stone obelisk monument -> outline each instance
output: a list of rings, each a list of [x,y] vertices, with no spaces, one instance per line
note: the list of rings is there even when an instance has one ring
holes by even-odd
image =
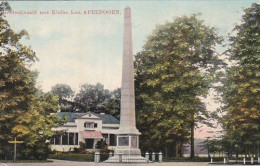
[[[126,7],[124,13],[124,32],[123,55],[122,74],[121,97],[120,125],[120,126],[117,132],[117,145],[114,153],[115,155],[109,158],[106,162],[120,162],[120,160],[123,162],[145,162],[145,159],[141,156],[141,152],[139,148],[139,136],[141,133],[137,130],[136,126],[135,113],[135,103],[134,80],[134,65],[133,56],[132,33],[131,10],[129,7]]]

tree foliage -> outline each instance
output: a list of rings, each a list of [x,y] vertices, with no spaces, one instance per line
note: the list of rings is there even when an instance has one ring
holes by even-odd
[[[57,125],[59,121],[57,120],[55,115],[50,115],[50,113],[54,113],[57,109],[58,104],[56,98],[49,94],[46,94],[40,91],[36,86],[37,72],[30,70],[30,66],[37,60],[35,53],[31,48],[23,45],[20,41],[23,37],[29,37],[25,29],[18,33],[13,31],[2,13],[0,12],[0,88],[0,144],[1,154],[0,156],[5,158],[10,151],[10,146],[7,142],[16,138],[24,141],[23,148],[23,154],[25,158],[30,158],[31,155],[41,159],[46,158],[48,146],[45,144],[45,140],[52,135],[51,127]],[[11,10],[7,2],[1,2],[0,7],[1,11],[7,10]]]
[[[202,20],[197,19],[196,14],[189,17],[185,16],[176,18],[173,22],[167,22],[163,25],[158,26],[149,37],[142,51],[137,54],[135,58],[136,78],[136,93],[137,121],[138,127],[143,134],[141,135],[142,149],[147,150],[152,150],[164,149],[166,154],[168,144],[188,142],[189,137],[192,141],[194,134],[190,133],[194,131],[195,124],[199,121],[206,123],[208,116],[205,106],[202,102],[200,97],[207,95],[207,90],[211,87],[211,83],[215,80],[216,76],[215,72],[218,68],[219,61],[213,47],[222,40],[217,35],[214,28],[204,25]],[[176,146],[176,152],[178,152],[178,146]]]
[[[223,95],[223,103],[225,103],[223,109],[226,113],[222,122],[226,134],[230,136],[229,143],[234,145],[236,144],[243,149],[245,153],[250,151],[254,153],[259,153],[260,135],[260,32],[260,5],[255,3],[252,6],[244,10],[244,14],[242,17],[242,23],[234,28],[235,35],[230,37],[230,47],[227,52],[229,59],[233,62],[232,66],[227,68],[226,77],[222,80],[223,86],[219,89]]]
[[[120,113],[120,98],[121,96],[120,89],[112,90],[114,91],[109,91],[108,89],[104,89],[104,85],[100,84],[102,83],[97,83],[96,85],[86,84],[81,85],[80,92],[76,94],[76,96],[74,100],[76,107],[79,112],[86,112],[90,111],[99,113],[102,112],[106,113],[119,117]]]
[[[59,96],[60,99],[64,99],[73,97],[74,93],[74,92],[69,85],[65,84],[57,84],[51,87],[51,93],[52,93]]]
[[[60,110],[63,112],[70,112],[73,108],[75,104],[73,103],[72,98],[74,94],[74,92],[70,86],[66,84],[57,84],[51,87],[51,89],[50,93],[51,93],[58,96],[59,98],[59,102]]]

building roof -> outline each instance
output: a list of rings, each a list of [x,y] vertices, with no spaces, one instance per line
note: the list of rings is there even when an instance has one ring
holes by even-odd
[[[102,113],[100,114],[95,113],[91,112],[88,112],[98,117],[102,120],[102,124],[120,124],[120,121],[118,119],[111,115]],[[63,116],[67,115],[68,119],[68,122],[75,122],[75,119],[78,117],[80,117],[87,114],[88,113],[81,113],[65,112],[58,112],[57,115],[57,117],[61,119]]]
[[[82,138],[103,138],[103,135],[102,137],[101,131],[80,131],[80,134]]]
[[[120,124],[120,121],[118,119],[111,115],[107,114],[100,113],[102,114],[93,114],[95,115],[102,119],[102,124]]]

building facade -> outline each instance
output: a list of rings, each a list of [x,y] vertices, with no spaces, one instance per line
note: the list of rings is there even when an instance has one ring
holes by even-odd
[[[82,142],[86,144],[86,149],[90,151],[95,151],[97,148],[97,143],[102,140],[105,141],[109,149],[114,149],[116,145],[116,132],[119,127],[119,120],[112,116],[107,114],[101,113],[99,114],[91,112],[85,113],[78,113],[62,112],[57,113],[58,118],[62,118],[64,116],[68,116],[68,122],[58,127],[52,128],[53,131],[60,131],[59,134],[54,135],[50,141],[52,151],[53,150],[65,152],[68,151],[72,151],[76,148],[80,147],[79,143]]]

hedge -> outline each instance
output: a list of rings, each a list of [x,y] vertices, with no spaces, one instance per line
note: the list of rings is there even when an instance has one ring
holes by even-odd
[[[94,160],[94,154],[77,154],[73,153],[65,154],[61,153],[63,154],[50,154],[48,158],[53,159],[65,160],[76,161],[82,161],[93,162]]]

